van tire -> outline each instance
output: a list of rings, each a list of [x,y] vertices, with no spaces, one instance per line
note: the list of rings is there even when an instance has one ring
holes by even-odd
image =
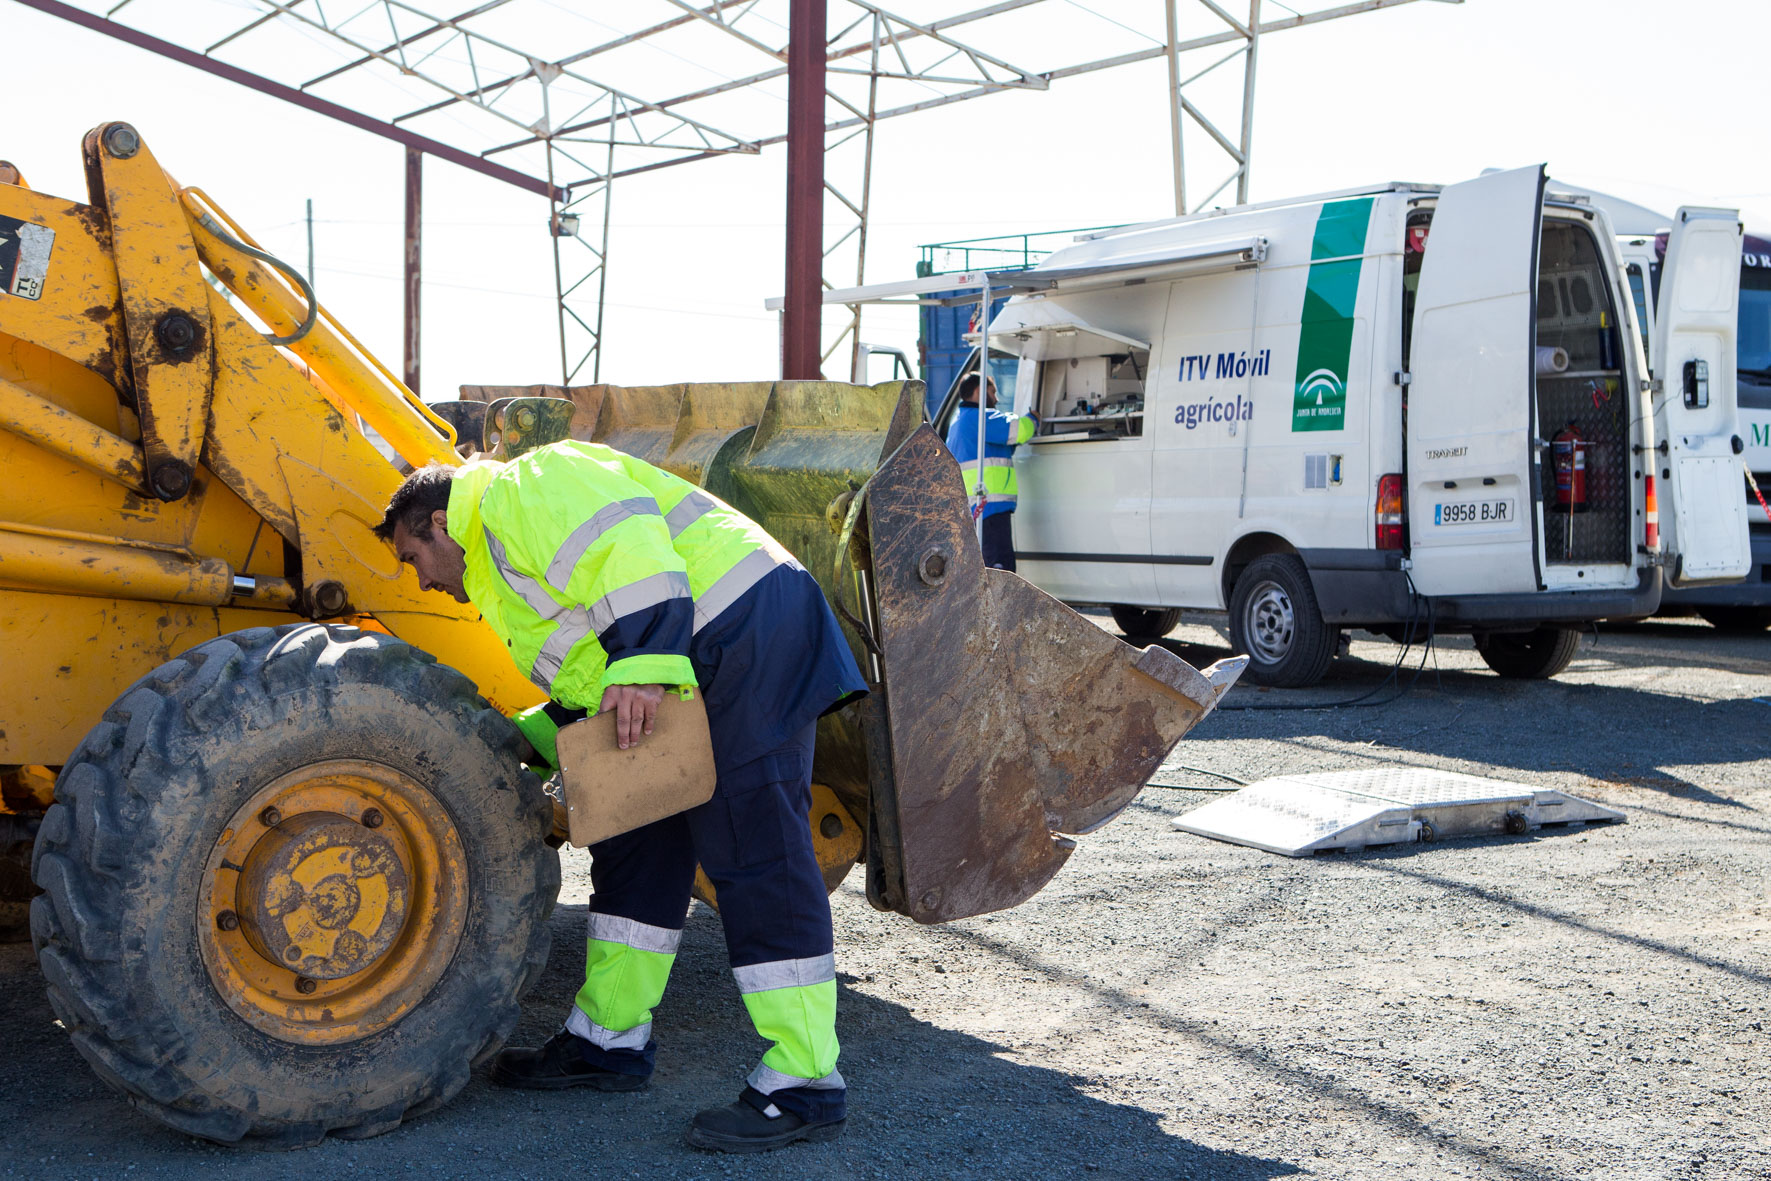
[[[1236,580],[1230,596],[1229,623],[1233,650],[1250,656],[1245,679],[1260,685],[1298,688],[1316,684],[1326,672],[1338,649],[1339,632],[1323,620],[1307,569],[1294,553],[1265,554],[1251,561]]]
[[[1697,613],[1713,627],[1722,632],[1738,634],[1755,634],[1771,627],[1771,607],[1735,606],[1700,607]]]
[[[1514,679],[1550,679],[1567,668],[1577,651],[1582,633],[1577,629],[1543,625],[1532,632],[1477,634],[1474,638],[1475,647],[1487,665],[1502,677]]]
[[[1109,605],[1110,613],[1116,625],[1125,636],[1139,638],[1160,638],[1169,634],[1180,623],[1182,612],[1180,608],[1144,608],[1119,604]]]

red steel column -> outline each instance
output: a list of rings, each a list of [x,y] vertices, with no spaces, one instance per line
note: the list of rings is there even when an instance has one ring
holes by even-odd
[[[423,153],[409,146],[406,150],[404,261],[403,377],[405,385],[416,394],[419,390],[420,330],[420,294],[422,163]]]
[[[827,0],[792,0],[788,57],[789,98],[787,151],[786,274],[783,322],[783,379],[820,379],[823,240],[824,132]]]

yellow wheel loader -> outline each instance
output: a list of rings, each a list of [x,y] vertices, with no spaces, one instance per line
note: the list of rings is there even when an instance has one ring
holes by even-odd
[[[463,401],[427,408],[317,303],[303,278],[267,254],[202,191],[173,182],[132,127],[119,121],[85,136],[86,201],[34,192],[14,166],[0,164],[0,851],[0,921],[28,920],[53,1009],[92,1068],[148,1115],[203,1138],[290,1146],[380,1132],[447,1101],[514,1027],[523,990],[544,965],[558,877],[556,813],[507,715],[541,699],[473,610],[419,588],[371,531],[404,469],[483,450],[507,456],[568,433],[630,451],[700,484],[758,520],[820,577],[872,684],[871,698],[822,724],[810,825],[831,889],[859,862],[874,906],[932,924],[1018,904],[1053,877],[1081,835],[1123,810],[1174,743],[1228,691],[1240,662],[1196,670],[1162,648],[1133,649],[1011,575],[982,568],[957,467],[922,420],[919,382],[863,387],[817,382],[466,390]]]

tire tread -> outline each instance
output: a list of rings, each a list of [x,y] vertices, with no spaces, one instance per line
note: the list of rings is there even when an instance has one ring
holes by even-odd
[[[33,876],[45,893],[32,900],[31,929],[52,1007],[93,1069],[146,1114],[185,1133],[220,1142],[289,1149],[318,1143],[328,1132],[359,1138],[395,1129],[408,1115],[440,1106],[466,1085],[472,1059],[507,1039],[519,1015],[518,1000],[546,961],[550,938],[545,918],[559,887],[558,859],[539,839],[551,823],[552,807],[534,776],[524,771],[498,786],[519,791],[515,813],[536,832],[531,897],[510,901],[533,912],[526,951],[511,964],[475,964],[489,999],[472,1030],[453,1030],[458,1059],[416,1082],[400,1100],[338,1120],[277,1120],[225,1101],[182,1067],[189,1052],[167,1018],[149,1015],[131,999],[130,960],[140,958],[139,935],[125,935],[117,923],[134,884],[128,868],[150,814],[197,810],[199,791],[172,769],[196,755],[213,723],[241,715],[281,717],[280,697],[306,690],[367,683],[393,689],[503,757],[520,750],[516,727],[485,703],[467,677],[393,637],[337,625],[298,624],[279,628],[257,628],[212,640],[141,678],[111,706],[64,767],[33,851]],[[217,1004],[218,1019],[234,1019]]]
[[[1230,628],[1233,647],[1251,657],[1244,679],[1256,684],[1287,688],[1304,688],[1318,683],[1326,673],[1337,653],[1339,632],[1324,621],[1307,569],[1300,558],[1290,553],[1271,553],[1256,558],[1240,573],[1230,595]],[[1292,601],[1294,620],[1294,644],[1283,660],[1275,664],[1264,664],[1255,658],[1242,627],[1247,591],[1265,576],[1281,584]]]

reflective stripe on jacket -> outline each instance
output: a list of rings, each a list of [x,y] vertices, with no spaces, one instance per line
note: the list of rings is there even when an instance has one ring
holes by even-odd
[[[1014,510],[1018,493],[1017,477],[1011,458],[1015,446],[1030,440],[1036,431],[1037,419],[1030,415],[1016,415],[993,409],[986,412],[985,427],[984,487],[986,516]],[[978,424],[976,404],[963,404],[958,407],[948,431],[946,444],[960,464],[967,496],[975,503],[978,486],[977,442]]]
[[[489,625],[505,640],[513,659],[554,701],[594,712],[609,684],[696,685],[689,654],[692,637],[776,567],[799,564],[756,523],[682,479],[604,445],[567,441],[534,450],[510,462],[475,460],[455,472],[448,509],[449,533],[466,551],[464,588]]]

